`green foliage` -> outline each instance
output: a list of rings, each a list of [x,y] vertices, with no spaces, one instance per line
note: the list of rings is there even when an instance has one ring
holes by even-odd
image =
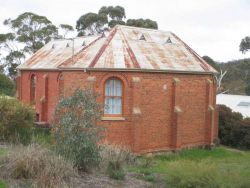
[[[12,20],[10,19],[5,20],[4,24],[7,25],[15,31],[16,39],[17,41],[25,44],[24,51],[29,53],[33,53],[35,52],[51,39],[51,36],[56,36],[57,34],[57,30],[56,26],[53,25],[50,20],[48,20],[45,16],[41,16],[33,13],[31,12],[25,12],[17,17],[17,18]]]
[[[129,19],[126,23],[125,21],[126,15],[125,10],[123,7],[119,6],[104,6],[99,9],[98,13],[88,13],[81,16],[77,21],[76,28],[78,32],[78,36],[87,35],[92,35],[97,33],[101,33],[106,30],[113,27],[118,24],[120,25],[124,25],[147,28],[158,29],[157,21],[156,23],[155,21],[148,19]]]
[[[239,47],[241,52],[244,53],[246,53],[249,49],[250,51],[250,36],[246,36],[246,37],[242,39]]]
[[[110,178],[119,180],[123,180],[125,176],[125,172],[123,168],[122,169],[122,164],[118,161],[110,161],[108,165],[107,172]]]
[[[99,126],[96,126],[96,122],[100,115],[100,109],[98,104],[96,101],[97,95],[88,89],[82,90],[77,89],[70,97],[60,100],[57,106],[55,114],[55,122],[53,126],[53,134],[56,144],[55,148],[57,152],[63,156],[67,159],[71,160],[78,169],[88,170],[92,167],[97,165],[100,161],[100,155],[99,151],[100,149],[97,143],[101,138],[103,129]]]
[[[0,48],[4,49],[8,54],[2,58],[2,60],[7,68],[9,73],[10,77],[14,79],[17,75],[16,67],[22,63],[25,59],[26,53],[34,53],[46,44],[52,37],[56,37],[58,34],[57,28],[45,16],[41,16],[30,12],[25,12],[17,17],[16,19],[8,19],[4,21],[4,25],[8,26],[11,29],[12,33],[0,34]],[[22,50],[19,46],[23,46]],[[21,42],[24,45],[20,45]]]
[[[113,20],[120,21],[124,18],[126,18],[125,9],[123,7],[119,6],[114,6],[116,7],[111,6],[105,7],[107,6],[102,6],[104,7],[101,7],[98,13],[100,15],[104,14],[105,15],[110,17],[112,21]]]
[[[250,167],[249,159],[250,155],[250,152],[246,152],[222,147],[219,147],[212,150],[196,149],[186,150],[176,153],[169,153],[157,155],[153,156],[153,164],[147,167],[148,168],[142,167],[139,162],[138,165],[129,168],[130,171],[138,173],[139,177],[152,182],[156,188],[159,182],[165,181],[165,187],[176,187],[180,188],[193,187],[216,187],[221,188],[248,187],[249,183]],[[137,160],[141,161],[145,157],[142,157]],[[164,188],[164,185],[160,186]]]
[[[36,127],[34,128],[33,129],[33,133],[32,131],[33,137],[33,141],[40,144],[44,145],[51,146],[52,143],[51,130],[50,128],[44,128]]]
[[[210,65],[214,68],[214,69],[219,70],[219,66],[213,59],[208,56],[203,56],[202,58]]]
[[[0,180],[0,188],[7,188],[7,186],[5,182]]]
[[[33,124],[35,115],[34,109],[22,103],[15,99],[5,98],[7,97],[1,97],[0,100],[0,140],[17,143],[18,142],[19,142],[23,144],[27,144],[31,141],[32,131]]]
[[[236,112],[232,112],[232,110],[224,105],[220,105],[219,108],[219,137],[221,141],[221,143],[225,145],[230,146],[241,148],[250,149],[250,123],[249,119],[243,119],[242,115],[241,114]]]
[[[144,19],[140,18],[142,19],[128,19],[126,25],[130,26],[141,27],[145,28],[158,29],[158,25],[157,22],[149,19]]]
[[[14,82],[5,75],[1,73],[0,74],[0,95],[3,95],[14,96],[15,92],[15,86]]]
[[[65,38],[68,33],[74,31],[74,29],[71,25],[65,24],[60,24],[59,27],[62,31],[63,29],[63,33],[61,37],[60,35],[59,38]]]
[[[83,35],[87,32],[87,33],[92,35],[96,33],[100,33],[104,30],[102,30],[103,26],[107,23],[107,17],[105,15],[101,15],[94,13],[89,13],[82,15],[77,21],[76,28],[79,33],[78,32],[78,36],[82,36]]]
[[[222,63],[218,64],[220,69],[225,70],[227,70],[227,74],[224,77],[222,81],[222,86],[225,90],[229,90],[229,93],[234,94],[246,95],[245,94],[245,89],[250,82],[250,59],[240,59],[242,60],[237,60],[228,62],[226,63]]]
[[[245,91],[248,96],[250,96],[250,84],[246,86]]]

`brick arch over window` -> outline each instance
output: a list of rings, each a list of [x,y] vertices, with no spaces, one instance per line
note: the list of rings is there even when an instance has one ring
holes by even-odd
[[[36,90],[37,80],[37,76],[35,74],[31,74],[30,79],[30,102],[31,104],[35,104],[36,98]]]
[[[104,107],[105,105],[104,111],[104,115],[119,116],[123,114],[123,98],[124,96],[123,91],[124,89],[122,80],[116,77],[110,77],[105,81],[104,88]]]

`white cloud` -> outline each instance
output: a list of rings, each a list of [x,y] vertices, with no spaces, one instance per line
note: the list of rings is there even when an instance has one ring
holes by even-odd
[[[23,12],[30,11],[42,15],[47,16],[54,24],[58,25],[62,23],[70,24],[75,26],[76,20],[83,14],[90,12],[97,12],[101,6],[120,5],[124,7],[126,11],[127,18],[148,18],[158,21],[159,29],[172,31],[182,38],[187,44],[201,55],[208,55],[214,59],[220,61],[226,61],[234,59],[250,57],[250,53],[244,55],[239,52],[239,44],[241,39],[245,36],[250,34],[250,16],[249,12],[250,8],[250,0],[218,0],[214,1],[210,0],[142,0],[107,0],[103,1],[99,0],[72,0],[68,1],[56,0],[7,0],[0,0],[0,22],[9,17],[14,18]],[[0,32],[7,32],[6,28],[0,24]]]

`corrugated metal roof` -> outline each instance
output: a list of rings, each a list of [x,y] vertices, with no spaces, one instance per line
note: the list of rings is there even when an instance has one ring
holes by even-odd
[[[187,45],[174,34],[170,32],[148,29],[125,26],[117,26],[110,31],[111,32],[105,34],[105,36],[95,36],[79,37],[74,39],[74,55],[73,57],[72,40],[60,39],[62,40],[54,40],[48,43],[23,64],[18,67],[20,69],[82,69],[86,68],[97,69],[106,69],[145,70],[179,71],[210,72],[217,72],[209,65]]]

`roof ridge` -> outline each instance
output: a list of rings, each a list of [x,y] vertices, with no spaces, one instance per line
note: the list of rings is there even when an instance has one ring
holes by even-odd
[[[97,53],[89,65],[90,68],[93,68],[103,53],[108,45],[111,41],[117,30],[117,27],[114,27],[110,32],[106,40],[99,50],[98,51]]]
[[[87,45],[81,49],[75,54],[72,56],[68,58],[57,66],[58,67],[62,66],[64,63],[68,63],[72,58],[73,60],[75,56],[76,59],[78,55],[83,52],[83,51],[91,46],[97,41],[103,37],[101,36],[100,36],[94,40]]]
[[[120,25],[118,24],[114,27],[120,27],[120,28],[124,27],[125,28],[130,28],[132,29],[135,28],[133,29],[144,30],[156,32],[173,33],[170,31],[162,30],[149,28],[139,27],[124,25]]]

